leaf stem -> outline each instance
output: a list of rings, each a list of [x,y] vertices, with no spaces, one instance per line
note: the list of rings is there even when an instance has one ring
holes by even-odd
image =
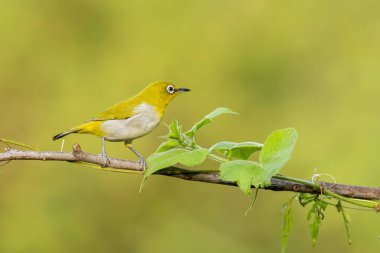
[[[223,163],[224,163],[231,161],[226,158],[224,158],[220,156],[213,154],[209,153],[208,156],[209,158],[218,162]]]
[[[380,211],[380,203],[376,201],[362,200],[352,198],[348,198],[335,193],[329,190],[325,189],[322,188],[323,193],[327,195],[331,196],[339,200],[358,206],[369,208],[371,208],[378,212]]]
[[[290,177],[277,174],[278,175],[274,175],[272,178],[278,179],[286,181],[291,182],[302,184],[313,188],[314,189],[318,189],[320,188],[319,185],[316,184],[310,181],[297,178]]]

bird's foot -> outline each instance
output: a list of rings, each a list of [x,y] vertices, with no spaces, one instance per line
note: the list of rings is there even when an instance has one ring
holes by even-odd
[[[104,169],[104,167],[108,167],[110,165],[110,161],[108,157],[107,156],[103,156],[103,164],[101,165]]]
[[[125,146],[127,147],[139,158],[140,168],[139,170],[141,174],[144,174],[146,169],[146,162],[145,158],[130,145],[130,143],[125,142]]]
[[[144,157],[141,156],[139,157],[140,169],[141,167],[140,172],[141,174],[145,174],[146,168],[146,161]]]
[[[109,161],[108,157],[106,153],[105,146],[105,139],[106,138],[102,137],[102,152],[103,162],[102,167],[105,168],[103,167],[108,167],[110,164],[110,159]]]

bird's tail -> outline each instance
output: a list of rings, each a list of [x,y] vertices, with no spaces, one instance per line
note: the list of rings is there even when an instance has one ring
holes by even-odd
[[[65,131],[56,135],[52,137],[53,141],[57,140],[63,137],[72,133],[74,133],[78,132],[78,129],[70,129],[72,130]]]

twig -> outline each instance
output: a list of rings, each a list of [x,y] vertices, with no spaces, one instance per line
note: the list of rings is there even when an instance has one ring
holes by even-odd
[[[105,170],[134,173],[141,171],[141,163],[122,159],[109,158],[110,162],[109,167],[105,168],[101,167],[103,163],[103,159],[101,155],[96,155],[82,151],[79,144],[73,144],[73,152],[35,151],[12,149],[6,148],[4,153],[0,153],[0,161],[25,160],[57,161],[78,162],[97,166],[94,168]],[[295,192],[321,194],[321,189],[347,198],[351,198],[367,200],[380,200],[380,187],[368,187],[331,183],[319,181],[320,188],[316,188],[306,183],[309,181],[300,180],[297,182],[288,181],[286,176],[278,176],[271,179],[271,185],[265,187],[266,190],[279,191],[290,191]],[[154,173],[156,174],[194,181],[217,184],[236,186],[235,182],[221,180],[217,171],[196,170],[191,170],[175,167],[169,167]]]

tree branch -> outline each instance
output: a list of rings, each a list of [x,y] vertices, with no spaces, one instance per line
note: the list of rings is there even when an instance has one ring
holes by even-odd
[[[138,162],[120,159],[109,158],[110,162],[109,167],[105,168],[101,167],[103,163],[103,159],[101,155],[96,155],[82,151],[79,144],[74,144],[72,152],[35,151],[12,149],[5,149],[5,152],[0,153],[0,161],[8,162],[14,160],[31,160],[54,161],[81,162],[90,165],[95,165],[98,169],[122,172],[137,173],[142,170],[141,164]],[[320,188],[313,187],[300,183],[279,179],[271,178],[271,185],[264,187],[265,190],[280,191],[290,191],[294,192],[319,194],[325,190],[335,193],[348,198],[353,198],[367,200],[380,200],[380,187],[368,187],[340,184],[319,181]],[[156,174],[194,181],[217,184],[236,186],[235,182],[221,180],[217,171],[191,170],[175,167],[169,167],[154,174]]]

